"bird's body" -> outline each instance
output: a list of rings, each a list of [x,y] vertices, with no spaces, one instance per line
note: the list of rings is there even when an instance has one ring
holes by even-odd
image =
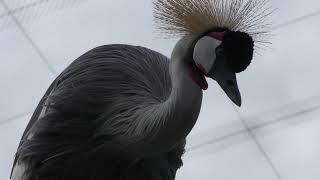
[[[11,179],[16,180],[174,180],[177,169],[182,165],[181,157],[184,152],[186,137],[196,123],[200,111],[202,99],[202,90],[209,88],[205,77],[213,78],[236,105],[241,106],[241,98],[236,79],[236,74],[246,69],[252,60],[254,47],[254,41],[251,36],[258,38],[268,33],[262,29],[266,26],[260,24],[268,14],[268,10],[263,10],[266,0],[195,0],[155,0],[154,17],[161,30],[170,35],[182,35],[172,52],[170,59],[159,53],[143,47],[116,44],[101,46],[89,51],[77,59],[59,75],[51,85],[37,107],[24,133],[17,151],[13,167]]]
[[[188,74],[183,73],[182,66],[173,65],[183,63],[178,58],[170,63],[169,59],[161,54],[146,48],[124,45],[106,45],[91,50],[74,61],[52,84],[38,106],[25,132],[18,151],[16,167],[13,171],[12,179],[19,179],[21,172],[25,173],[25,180],[57,179],[61,180],[118,179],[174,179],[176,170],[182,165],[181,157],[184,151],[185,137],[192,128],[199,113],[202,96],[202,91],[193,81],[188,82]],[[168,130],[157,133],[160,127],[166,128]],[[184,121],[185,127],[181,126],[179,121]],[[195,98],[185,98],[187,94]],[[171,128],[176,128],[173,134]],[[174,93],[181,94],[174,97]],[[171,76],[172,73],[178,73]],[[178,107],[179,111],[175,111]]]

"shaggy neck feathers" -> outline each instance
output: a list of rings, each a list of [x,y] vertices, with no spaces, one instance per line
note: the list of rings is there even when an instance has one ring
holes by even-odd
[[[198,117],[200,110],[202,99],[202,90],[196,83],[191,80],[190,75],[190,70],[187,63],[190,62],[192,57],[190,54],[190,48],[192,45],[192,38],[184,38],[178,42],[172,54],[169,68],[172,87],[171,92],[167,100],[161,103],[151,106],[153,107],[146,112],[151,118],[145,123],[145,126],[149,126],[148,129],[152,129],[150,137],[150,141],[144,144],[144,150],[142,151],[144,154],[164,152],[170,150],[178,143],[185,139],[193,127]],[[156,122],[157,126],[150,128],[150,125],[155,125]]]

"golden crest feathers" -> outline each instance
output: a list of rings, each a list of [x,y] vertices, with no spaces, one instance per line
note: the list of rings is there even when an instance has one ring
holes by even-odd
[[[262,43],[267,42],[266,40],[269,34],[269,29],[270,25],[267,21],[267,18],[273,10],[268,6],[269,0],[156,0],[153,2],[154,6],[154,19],[157,28],[162,36],[166,38],[170,38],[179,37],[187,35],[192,35],[199,36],[215,28],[226,28],[233,31],[240,31],[248,33],[253,38],[255,42]]]

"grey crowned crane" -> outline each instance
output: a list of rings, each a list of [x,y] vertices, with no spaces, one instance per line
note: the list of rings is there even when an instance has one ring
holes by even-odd
[[[236,74],[245,70],[252,60],[255,47],[260,43],[266,42],[264,38],[268,36],[266,18],[270,12],[266,0],[154,0],[154,16],[157,27],[165,37],[180,37],[173,51],[170,59],[159,53],[143,47],[119,44],[106,45],[95,48],[87,52],[70,64],[52,83],[41,100],[24,132],[16,154],[11,176],[11,180],[175,180],[176,170],[182,166],[181,157],[185,150],[186,137],[196,123],[200,111],[203,92],[208,86],[205,76],[211,78],[217,82],[229,98],[237,105],[241,106],[241,99],[236,80]]]

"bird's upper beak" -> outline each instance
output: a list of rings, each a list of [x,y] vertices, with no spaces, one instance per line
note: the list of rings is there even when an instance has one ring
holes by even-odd
[[[207,75],[209,77],[217,81],[217,82],[230,99],[238,106],[240,107],[241,105],[241,97],[240,92],[238,87],[236,78],[236,74],[230,71],[224,59],[220,59],[218,58],[223,58],[225,57],[218,56],[215,65],[212,69]]]

